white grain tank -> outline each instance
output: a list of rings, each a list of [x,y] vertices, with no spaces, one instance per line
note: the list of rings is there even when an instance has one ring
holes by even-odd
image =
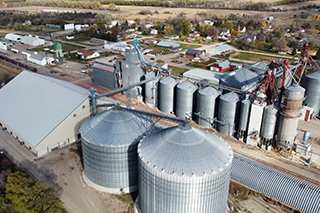
[[[225,213],[227,210],[227,203],[229,186],[233,157],[233,153],[227,142],[215,135],[196,128],[189,125],[183,125],[170,128],[164,129],[143,139],[138,146],[139,178],[139,197],[136,208],[137,212],[144,213]]]
[[[261,144],[265,146],[269,146],[273,145],[273,142],[276,124],[277,118],[278,109],[273,105],[269,105],[264,108],[264,112],[261,130]]]
[[[304,104],[314,108],[313,118],[319,115],[320,107],[320,73],[318,70],[317,72],[311,73],[306,75],[305,78],[304,87],[306,90],[306,98],[304,102]]]
[[[157,79],[146,83],[144,86],[144,98],[145,102],[148,106],[155,107],[157,106],[158,92],[158,79]],[[158,74],[155,72],[152,72],[148,73],[144,76],[144,80],[150,79],[156,77]]]
[[[169,77],[162,79],[159,83],[159,110],[165,113],[173,113],[174,109],[174,89],[178,82],[177,80],[171,77]]]
[[[81,135],[84,170],[83,175],[88,185],[93,187],[101,191],[118,194],[123,193],[128,193],[137,190],[138,181],[137,160],[137,145],[139,141],[153,125],[153,121],[150,119],[141,115],[118,109],[111,109],[86,120],[80,127],[79,132]]]
[[[301,115],[302,103],[304,99],[304,97],[305,89],[300,86],[296,84],[287,88],[284,93],[283,101],[281,105],[281,109],[280,113],[281,115],[278,136],[278,145],[279,145],[285,148],[291,148],[293,145],[295,138],[297,134],[297,129],[299,118]]]
[[[236,118],[239,98],[238,95],[233,92],[228,93],[220,96],[219,107],[218,114],[218,118],[217,131],[223,134],[228,135],[233,135],[235,128]]]
[[[239,117],[238,132],[237,137],[241,140],[245,142],[246,137],[247,133],[248,122],[249,118],[251,105],[251,101],[248,99],[246,99],[241,101],[240,112]]]
[[[185,81],[177,85],[176,90],[175,115],[178,117],[183,119],[188,118],[192,119],[193,117],[194,94],[198,87],[191,83],[187,81]]]
[[[216,99],[221,93],[221,92],[211,87],[207,87],[202,89],[197,93],[197,112],[196,114],[197,118],[196,122],[200,125],[204,127],[210,127],[213,122],[214,115],[215,113]]]

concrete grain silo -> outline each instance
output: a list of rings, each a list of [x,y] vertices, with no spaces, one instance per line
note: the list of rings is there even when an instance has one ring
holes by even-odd
[[[139,196],[136,202],[136,212],[143,213],[225,213],[227,210],[227,203],[230,177],[233,157],[233,153],[227,142],[215,135],[196,128],[189,125],[183,125],[164,129],[146,137],[138,144],[139,180]]]
[[[279,145],[285,148],[291,148],[295,140],[297,133],[298,122],[301,115],[301,109],[303,108],[302,103],[304,101],[304,97],[305,89],[298,85],[294,84],[285,90],[280,112],[280,122],[278,136],[278,145]]]
[[[101,191],[118,194],[123,193],[128,193],[137,190],[138,181],[137,166],[137,144],[147,133],[154,125],[152,120],[144,116],[119,109],[115,109],[113,108],[86,120],[81,126],[79,132],[81,135],[82,149],[84,169],[83,174],[85,181],[91,186]]]

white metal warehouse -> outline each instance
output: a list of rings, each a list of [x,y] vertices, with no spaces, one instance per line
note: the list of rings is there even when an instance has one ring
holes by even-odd
[[[38,156],[41,156],[55,149],[76,141],[78,136],[78,130],[83,121],[87,119],[90,115],[89,91],[85,89],[67,82],[38,74],[27,71],[23,71],[0,90],[0,126],[8,131],[14,137]],[[107,102],[113,102],[110,98]]]

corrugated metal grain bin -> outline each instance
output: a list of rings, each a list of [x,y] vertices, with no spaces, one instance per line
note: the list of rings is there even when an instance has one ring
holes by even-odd
[[[215,135],[201,130],[188,125],[183,125],[162,130],[143,139],[138,145],[139,177],[139,197],[136,208],[141,213],[224,213],[227,211],[227,202],[231,170],[233,157],[233,153],[227,142]]]
[[[216,99],[221,93],[221,92],[211,87],[207,87],[205,88],[200,90],[197,95],[197,118],[196,122],[200,125],[204,127],[210,127],[213,122],[214,114],[215,113]]]
[[[175,101],[176,99],[175,114],[176,116],[183,119],[186,118],[191,118],[192,120],[193,114],[194,107],[193,109],[194,103],[194,93],[197,89],[197,86],[187,81],[186,81],[177,85],[176,90],[176,96]]]
[[[233,135],[234,133],[235,128],[237,111],[239,98],[238,95],[233,92],[228,93],[220,96],[219,108],[218,117],[217,131],[223,134],[229,135]]]
[[[162,79],[159,83],[159,110],[165,113],[173,113],[174,109],[174,89],[178,82],[176,79],[169,77]]]
[[[118,109],[112,109],[86,120],[81,126],[79,132],[81,136],[84,170],[84,178],[89,185],[99,190],[111,193],[126,193],[137,190],[138,179],[137,168],[137,145],[140,140],[153,125],[153,121],[150,119],[141,115]]]
[[[311,73],[306,75],[305,78],[304,87],[306,90],[306,98],[304,102],[304,104],[314,108],[314,112],[313,117],[317,116],[319,115],[320,107],[320,73],[318,70],[317,72]]]

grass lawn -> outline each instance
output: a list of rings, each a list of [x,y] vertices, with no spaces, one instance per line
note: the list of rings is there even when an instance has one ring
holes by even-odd
[[[188,44],[176,42],[179,43],[183,50],[188,49],[188,48],[193,49],[202,47],[202,45],[192,44]]]
[[[3,38],[4,38],[7,33],[0,33],[0,37]]]
[[[268,56],[256,54],[248,53],[235,53],[231,54],[231,57],[237,59],[243,60],[256,61],[260,61],[260,59],[265,59],[272,60],[281,58],[285,59],[283,58],[289,58],[289,59],[292,57],[282,56],[276,57],[272,56]]]
[[[168,68],[171,69],[171,73],[182,75],[183,73],[189,70],[189,69],[182,68],[173,66],[171,66],[169,64]]]
[[[13,78],[21,72],[16,68],[14,68],[4,65],[0,64],[0,81],[7,80],[4,78]]]
[[[92,37],[83,35],[81,34],[72,35],[74,36],[74,38],[70,40],[72,42],[79,42],[86,41],[90,41]],[[60,39],[69,41],[67,38],[66,40],[66,36],[59,36]]]
[[[203,66],[189,63],[187,64],[186,65],[191,67],[203,69],[207,69],[208,71],[208,67]]]

